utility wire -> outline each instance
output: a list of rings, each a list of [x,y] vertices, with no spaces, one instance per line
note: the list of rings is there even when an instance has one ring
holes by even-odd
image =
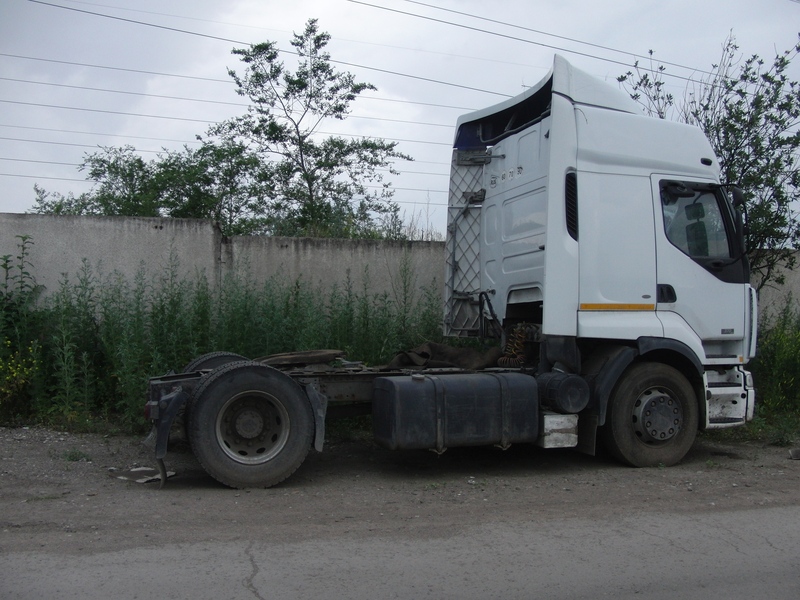
[[[25,56],[0,52],[0,56],[18,59],[52,63],[83,67],[109,70],[167,77],[179,78],[202,81],[206,81],[231,85],[232,81],[228,79],[221,79],[160,72],[92,64],[36,57]],[[476,107],[467,107],[421,102],[391,98],[386,98],[360,95],[358,99],[364,99],[409,104],[459,110],[474,111]]]
[[[19,105],[32,106],[58,109],[109,114],[150,118],[162,119],[174,121],[181,121],[202,123],[209,124],[213,124],[217,121],[213,121],[184,117],[180,117],[134,113],[101,109],[63,106],[40,103],[28,102],[0,99],[0,103],[5,103]]]
[[[79,90],[130,95],[153,98],[165,99],[226,105],[246,108],[251,105],[243,103],[238,103],[194,98],[180,97],[112,89],[43,82],[14,78],[0,77],[1,80],[37,85],[50,86]],[[453,124],[433,123],[396,119],[381,117],[375,117],[349,114],[346,118],[392,122],[434,127],[444,127],[452,129]],[[135,116],[141,116],[131,113],[120,113]]]
[[[0,140],[42,144],[75,147],[89,148],[96,149],[103,147],[100,145],[94,145],[66,142],[62,142],[43,140],[34,140],[0,136]],[[163,152],[163,150],[150,150],[136,149],[136,152],[149,153],[155,153],[157,154]]]
[[[650,59],[651,57],[638,54],[598,44],[535,29],[482,16],[437,6],[416,0],[402,0],[409,3],[427,7],[446,12],[460,15],[517,29],[563,40],[633,57],[637,59]],[[659,59],[659,63],[707,75],[715,75],[710,72]]]
[[[0,176],[7,177],[22,178],[33,179],[54,180],[74,182],[87,182],[87,180],[61,177],[45,176],[32,175],[28,175],[13,173],[1,173],[0,171]]]
[[[246,46],[251,45],[246,42],[183,29],[105,14],[51,3],[40,0],[27,0],[32,3],[84,14],[165,30],[190,35]],[[512,96],[498,92],[430,78],[348,62],[329,59],[331,63],[369,70],[427,82],[505,97]],[[278,49],[281,53],[298,56],[297,52]]]
[[[346,0],[352,3],[412,17],[437,23],[477,32],[550,49],[585,57],[627,67],[631,67],[630,63],[607,58],[598,57],[592,54],[562,47],[535,41],[528,39],[492,31],[481,28],[457,23],[415,13],[368,3],[360,0]],[[693,79],[673,74],[663,73],[663,75],[687,81],[694,81]],[[647,71],[655,73],[657,70],[639,66],[641,70]],[[38,0],[28,0],[31,1],[40,1]]]
[[[200,144],[201,142],[197,140],[183,140],[167,138],[155,138],[146,136],[124,135],[114,133],[92,132],[54,128],[50,128],[30,126],[14,125],[0,123],[0,127],[3,127],[41,131],[87,135],[125,138],[147,140],[151,141],[168,142],[187,144]]]
[[[91,68],[96,68],[149,75],[153,75],[205,81],[220,83],[224,83],[229,85],[232,83],[230,79],[223,79],[167,73],[152,71],[119,67],[108,66],[46,58],[24,56],[7,53],[0,53],[0,56],[26,60],[46,62]]]
[[[0,160],[7,161],[20,162],[29,163],[46,164],[68,166],[74,167],[78,167],[81,165],[76,163],[70,163],[54,161],[49,161],[30,159],[15,158],[5,157],[0,157]]]
[[[63,177],[48,176],[30,175],[0,172],[0,177],[6,177],[32,179],[51,180],[96,184],[97,182],[85,179],[79,179]],[[400,200],[392,198],[388,201],[399,204],[424,205],[446,207],[446,203],[431,202],[429,201]],[[395,191],[401,191],[424,192],[428,194],[445,193],[444,191],[419,188],[406,188],[392,187],[391,189]],[[371,189],[386,189],[381,186],[364,186]]]
[[[206,103],[224,105],[239,107],[247,107],[249,104],[214,100],[164,95],[113,89],[84,86],[47,82],[36,81],[16,78],[0,77],[0,80],[26,84],[47,86],[88,91],[110,93],[163,99],[185,101]]]

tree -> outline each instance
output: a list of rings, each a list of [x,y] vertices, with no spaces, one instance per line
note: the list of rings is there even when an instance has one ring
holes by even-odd
[[[785,282],[780,268],[791,269],[796,266],[796,251],[800,246],[800,225],[796,205],[800,197],[800,83],[789,78],[788,71],[793,59],[800,53],[800,43],[780,54],[768,65],[756,54],[742,61],[735,40],[731,35],[724,43],[722,57],[707,76],[687,86],[684,97],[678,102],[664,90],[665,67],[645,69],[636,64],[633,71],[618,78],[628,89],[632,97],[643,105],[648,113],[663,118],[671,117],[701,127],[708,137],[721,165],[723,181],[738,184],[745,191],[747,223],[747,250],[757,289]]]
[[[113,147],[103,147],[101,151],[86,155],[78,171],[87,171],[87,180],[96,182],[92,190],[77,197],[71,194],[65,195],[49,192],[35,185],[36,203],[31,211],[36,213],[141,216],[151,217],[160,215],[160,194],[155,181],[155,166],[153,162],[145,162],[131,145],[119,148]]]
[[[274,234],[343,237],[373,237],[381,227],[381,219],[396,220],[398,208],[391,200],[393,193],[378,169],[387,169],[392,173],[391,159],[411,159],[396,150],[396,144],[377,139],[346,139],[340,136],[322,137],[318,129],[325,119],[344,120],[349,113],[351,104],[362,91],[376,89],[370,84],[356,82],[353,74],[334,71],[326,48],[330,35],[319,31],[316,19],[310,19],[301,35],[295,34],[291,43],[298,57],[298,68],[292,73],[279,58],[279,50],[274,43],[268,42],[233,51],[246,66],[243,75],[229,69],[240,95],[248,98],[252,104],[246,114],[211,128],[210,133],[224,139],[243,143],[257,152],[270,167],[274,197],[271,214],[267,218],[267,231]]]
[[[390,185],[383,180],[381,169],[394,173],[392,159],[411,159],[396,150],[396,144],[370,138],[348,139],[341,136],[323,136],[319,129],[325,119],[345,120],[351,104],[362,91],[376,89],[370,84],[356,82],[352,74],[334,71],[325,48],[331,36],[319,31],[316,20],[309,20],[303,33],[291,41],[299,58],[296,71],[292,72],[278,59],[279,50],[272,41],[232,51],[247,66],[242,76],[229,69],[238,93],[252,102],[246,114],[211,127],[199,148],[161,153],[148,163],[138,155],[133,147],[109,148],[87,155],[80,168],[95,185],[91,191],[78,197],[48,192],[36,185],[36,203],[32,210],[39,213],[185,217],[215,219],[226,235],[255,233],[339,237],[402,237],[401,218]]]
[[[181,152],[168,153],[160,159],[156,171],[156,180],[161,191],[164,210],[169,216],[179,218],[204,218],[216,221],[225,235],[242,235],[260,232],[265,228],[272,191],[271,177],[268,167],[261,162],[258,156],[243,144],[228,139],[215,143],[205,140],[199,149],[184,148]]]

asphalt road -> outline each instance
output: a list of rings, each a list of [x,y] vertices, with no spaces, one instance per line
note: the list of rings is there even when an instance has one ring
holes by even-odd
[[[428,536],[406,532],[348,535],[296,541],[271,537],[268,513],[259,527],[241,528],[239,540],[161,545],[156,538],[151,546],[79,555],[10,551],[0,557],[3,576],[0,588],[3,599],[214,598],[294,599],[325,598],[372,599],[394,598],[521,599],[631,598],[644,599],[800,599],[800,510],[793,506],[695,512],[690,514],[651,512],[644,506],[633,514],[609,514],[602,518],[539,518],[534,514],[512,521],[475,523],[451,535]]]

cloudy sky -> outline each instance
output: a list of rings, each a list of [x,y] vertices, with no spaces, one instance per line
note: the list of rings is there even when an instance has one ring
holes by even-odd
[[[90,189],[77,167],[84,155],[104,146],[132,145],[149,160],[161,149],[178,149],[215,123],[245,111],[225,69],[240,67],[231,49],[270,40],[289,50],[292,31],[301,31],[309,18],[318,18],[321,28],[333,36],[328,48],[338,67],[379,88],[355,102],[351,119],[325,124],[323,131],[398,140],[400,150],[416,158],[414,162],[397,164],[402,174],[392,180],[401,209],[419,226],[444,231],[448,164],[455,120],[459,115],[517,94],[546,75],[556,52],[585,70],[612,83],[639,57],[653,50],[657,59],[670,63],[668,82],[674,94],[681,94],[689,78],[699,76],[720,58],[722,43],[732,31],[745,55],[756,54],[768,59],[796,43],[800,25],[799,0],[245,0],[46,0],[0,0],[0,212],[27,212],[34,202],[34,183],[50,191],[79,194]],[[793,77],[800,80],[800,64],[793,66]]]

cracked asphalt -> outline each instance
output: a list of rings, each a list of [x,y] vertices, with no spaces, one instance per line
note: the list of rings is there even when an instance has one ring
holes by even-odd
[[[167,468],[177,473],[164,489],[114,478],[121,471],[153,462],[135,438],[69,434],[43,429],[0,429],[0,598],[255,598],[566,598],[800,598],[800,461],[790,461],[788,449],[741,443],[720,443],[701,437],[683,464],[667,469],[630,469],[605,458],[517,445],[506,452],[493,448],[457,449],[439,456],[426,452],[388,452],[363,439],[330,439],[323,454],[312,453],[297,473],[284,484],[267,490],[230,490],[209,479],[186,450],[167,455]]]

